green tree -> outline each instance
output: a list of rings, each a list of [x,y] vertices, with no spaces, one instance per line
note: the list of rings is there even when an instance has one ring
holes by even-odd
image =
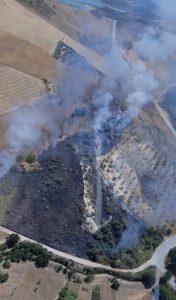
[[[176,293],[174,289],[172,288],[167,284],[160,284],[159,291],[159,300],[176,300]]]
[[[72,276],[73,278],[74,272],[73,271],[69,271],[67,277],[68,275],[68,280],[71,280]]]
[[[166,262],[166,268],[175,275],[176,275],[176,248],[174,248],[170,250],[167,257]]]
[[[86,283],[91,283],[94,279],[95,278],[94,274],[90,273],[89,275],[88,273],[84,280]]]
[[[40,254],[36,257],[35,262],[36,267],[40,268],[44,268],[48,266],[49,261],[49,257],[48,253],[47,253],[43,252],[45,253]]]
[[[9,236],[6,241],[7,246],[8,248],[12,248],[18,243],[20,239],[18,235],[19,234],[14,234],[14,233],[10,235]]]
[[[56,265],[55,270],[58,274],[61,270],[62,272],[63,267],[60,265],[61,266],[57,266]]]
[[[117,291],[119,289],[120,285],[120,284],[115,277],[112,279],[111,280],[111,288]]]
[[[146,289],[147,288],[151,288],[154,284],[156,280],[156,276],[154,271],[153,270],[149,270],[149,271],[145,273],[142,277],[142,281]]]
[[[2,266],[3,266],[4,269],[9,269],[11,265],[9,261],[7,260],[5,260],[5,261]]]
[[[68,269],[66,268],[63,269],[63,273],[65,276],[68,272]]]
[[[0,283],[3,283],[7,281],[9,277],[9,274],[8,273],[4,273],[0,272]]]
[[[160,278],[160,283],[162,284],[166,284],[171,278],[173,276],[171,272],[168,271],[164,274],[165,275]]]

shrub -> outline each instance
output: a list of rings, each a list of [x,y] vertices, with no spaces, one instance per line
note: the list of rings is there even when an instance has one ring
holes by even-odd
[[[30,164],[33,164],[35,162],[36,158],[36,156],[34,152],[30,152],[25,158],[25,161]]]
[[[4,269],[9,269],[11,265],[9,261],[6,260],[3,264],[4,265],[2,265]]]
[[[145,273],[142,277],[142,281],[145,287],[146,288],[150,288],[155,284],[156,278],[155,272],[153,270],[149,270],[149,271]]]
[[[9,277],[9,274],[8,273],[4,273],[0,272],[0,283],[3,283],[7,281]]]
[[[169,252],[166,260],[166,268],[175,275],[176,275],[176,248],[172,248]]]
[[[18,243],[20,239],[18,235],[19,234],[14,234],[14,233],[10,235],[9,236],[6,241],[7,246],[8,248],[12,248]]]
[[[78,275],[74,275],[73,280],[73,282],[77,283],[81,283],[82,282],[80,277]]]
[[[66,286],[63,288],[62,289],[60,293],[59,294],[59,298],[58,296],[57,300],[76,300],[78,296],[77,293],[73,292],[68,286],[66,283]]]
[[[160,278],[160,283],[162,284],[166,284],[171,278],[173,276],[171,272],[168,271],[164,274],[165,275]]]
[[[94,288],[92,293],[92,297],[91,300],[101,300],[101,299],[100,295],[101,297],[100,292],[100,286],[98,285],[95,287]]]
[[[35,260],[35,263],[36,267],[40,268],[44,268],[48,266],[49,260],[49,255],[46,251],[46,254],[44,251],[41,255],[40,253]]]
[[[91,273],[87,275],[84,280],[86,283],[91,283],[94,279],[95,275],[94,277],[94,274]]]
[[[61,266],[57,266],[56,265],[55,270],[58,274],[61,270],[62,272],[63,267],[60,265]]]
[[[63,270],[63,274],[66,275],[68,272],[67,268],[64,268]]]
[[[176,294],[174,289],[172,288],[167,284],[160,284],[159,291],[159,299],[162,300],[176,300]]]
[[[115,277],[111,279],[111,288],[117,291],[119,289],[120,285],[120,284]]]
[[[71,280],[72,276],[73,278],[74,272],[73,271],[69,271],[67,277],[68,275],[68,280]]]

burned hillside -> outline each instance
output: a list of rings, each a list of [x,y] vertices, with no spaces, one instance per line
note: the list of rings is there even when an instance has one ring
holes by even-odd
[[[36,168],[30,169],[26,164],[18,162],[1,181],[0,201],[2,202],[9,197],[9,199],[6,206],[1,214],[1,221],[2,225],[17,232],[57,249],[80,256],[86,256],[87,250],[87,242],[92,239],[93,235],[88,230],[85,225],[86,216],[85,212],[83,176],[80,160],[86,154],[84,150],[78,154],[73,140],[69,139],[60,142],[54,147],[48,149],[38,156],[37,161]],[[111,219],[117,220],[122,218],[119,208],[119,204],[115,202],[110,190],[106,185],[102,184],[103,192],[102,224],[107,221],[111,223]],[[89,162],[92,168],[92,174],[87,179],[91,185],[92,201],[95,210],[96,176],[93,151],[90,156]]]

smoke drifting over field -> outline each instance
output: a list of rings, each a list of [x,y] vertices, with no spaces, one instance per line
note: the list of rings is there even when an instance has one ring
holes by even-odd
[[[104,54],[107,70],[112,70],[113,78],[110,79],[105,76],[100,80],[100,76],[96,75],[94,70],[85,71],[85,66],[82,59],[77,58],[73,61],[72,57],[63,62],[59,62],[57,74],[55,80],[59,87],[59,96],[50,98],[46,95],[40,100],[28,107],[17,110],[10,115],[10,125],[6,136],[7,142],[7,150],[0,151],[0,176],[3,176],[15,162],[16,156],[21,153],[25,153],[32,149],[40,150],[46,148],[57,141],[59,136],[68,136],[78,132],[83,124],[72,122],[71,115],[81,107],[85,109],[92,122],[90,129],[94,131],[96,148],[95,152],[97,156],[101,153],[102,143],[102,133],[100,134],[102,127],[111,117],[113,113],[111,106],[115,97],[118,93],[118,88],[122,93],[126,111],[122,114],[123,118],[121,129],[128,125],[132,119],[138,115],[144,105],[153,100],[154,92],[159,88],[160,82],[153,72],[146,67],[145,61],[159,62],[164,60],[168,60],[168,65],[176,51],[176,38],[175,34],[176,6],[175,0],[171,0],[167,1],[163,0],[154,1],[157,8],[156,14],[159,18],[158,25],[146,27],[143,33],[139,35],[134,44],[134,49],[141,59],[131,65],[124,59],[116,42],[116,32],[114,26],[113,31],[107,31],[107,40],[109,45],[110,35],[113,41],[112,49],[109,49],[109,53]],[[88,26],[87,22],[84,28],[86,33],[94,37],[94,28],[97,27],[96,33],[101,33],[101,25],[104,21],[94,18],[93,25]],[[139,236],[139,227],[134,225],[135,230],[131,231],[126,230],[119,247],[121,248],[125,245],[129,235],[133,235],[132,242],[137,241]],[[102,44],[98,43],[98,48],[102,47],[102,53],[104,53],[105,45],[105,37]],[[93,115],[90,110],[90,101],[94,108]],[[121,36],[117,39],[123,44],[124,37]],[[91,98],[87,106],[86,97]],[[83,125],[88,127],[87,123]]]

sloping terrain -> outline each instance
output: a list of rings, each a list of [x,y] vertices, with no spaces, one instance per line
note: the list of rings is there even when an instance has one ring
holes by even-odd
[[[153,105],[151,108],[141,112],[139,116],[131,123],[122,135],[116,146],[106,155],[100,158],[103,175],[111,184],[115,192],[124,202],[126,207],[139,217],[151,225],[163,225],[174,224],[175,221],[174,198],[176,188],[175,183],[175,170],[176,166],[174,162],[175,144],[174,137],[162,120],[159,114],[155,111]]]
[[[12,186],[16,190],[15,194],[6,211],[8,213],[1,218],[2,223],[9,228],[13,228],[14,231],[21,233],[35,240],[59,249],[76,254],[80,255],[85,253],[86,244],[88,235],[81,227],[84,220],[83,185],[81,168],[77,157],[74,151],[70,147],[68,142],[59,143],[57,147],[46,151],[39,157],[40,169],[32,172],[20,171],[14,168],[7,177],[4,177],[1,183],[1,195],[9,191],[10,194]],[[1,203],[3,200],[1,197]]]

